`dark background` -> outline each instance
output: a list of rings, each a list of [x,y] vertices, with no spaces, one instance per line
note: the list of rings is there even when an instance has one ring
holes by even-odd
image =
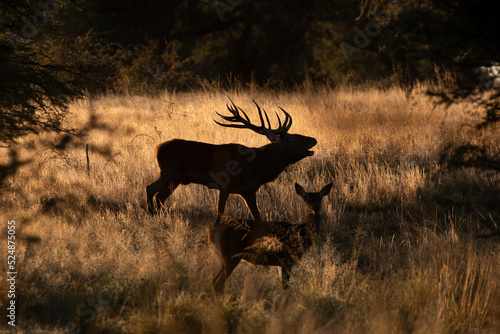
[[[86,92],[90,94],[111,91],[119,93],[152,94],[165,90],[195,90],[209,86],[228,87],[237,83],[243,87],[250,85],[267,89],[294,89],[306,87],[370,84],[382,86],[398,85],[410,91],[416,82],[427,81],[437,83],[428,93],[437,96],[440,102],[452,103],[492,87],[492,80],[481,72],[481,67],[499,64],[499,17],[488,1],[448,1],[312,0],[269,1],[249,0],[198,1],[190,0],[115,0],[63,1],[41,0],[37,1],[0,1],[0,103],[2,127],[1,142],[8,143],[21,135],[41,129],[58,130],[68,101]],[[480,103],[485,107],[485,125],[498,122],[498,92]]]

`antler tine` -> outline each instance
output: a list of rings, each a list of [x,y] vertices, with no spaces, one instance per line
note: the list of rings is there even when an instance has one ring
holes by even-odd
[[[217,124],[225,127],[242,128],[247,128],[261,134],[269,135],[272,133],[278,135],[287,133],[292,123],[291,116],[283,109],[279,107],[285,115],[285,119],[283,124],[278,114],[275,111],[279,124],[278,129],[272,129],[268,115],[264,108],[261,108],[255,100],[253,101],[257,108],[260,121],[260,127],[251,123],[250,119],[246,113],[232,101],[232,99],[228,97],[231,103],[226,105],[227,108],[232,115],[229,116],[223,115],[215,111],[216,114],[224,120],[233,124],[226,124],[213,120]],[[242,123],[240,124],[234,124],[235,123]]]
[[[224,120],[232,123],[236,122],[243,124],[227,124],[221,123],[215,120],[214,120],[217,124],[225,127],[242,128],[248,128],[258,132],[260,128],[252,124],[248,116],[240,107],[236,106],[230,97],[228,97],[231,102],[232,106],[228,104],[225,105],[229,111],[233,116],[226,116],[221,114],[216,111],[214,112]],[[240,114],[240,110],[243,115],[243,118]]]
[[[221,126],[227,127],[238,128],[248,128],[248,127],[242,124],[241,125],[239,124],[227,124],[221,123],[215,120],[214,121],[214,122]]]
[[[239,107],[235,105],[235,104],[230,97],[228,97],[231,102],[233,106],[232,110],[228,105],[227,108],[232,112],[235,117],[235,121],[239,121],[243,123],[245,123],[241,120],[241,115],[240,117],[239,112],[240,111],[242,112],[245,119],[248,124],[253,126],[247,114]]]
[[[290,128],[292,124],[292,118],[283,108],[279,107],[285,115],[286,118],[285,119],[283,126],[283,132],[286,133],[287,133]]]
[[[261,127],[266,129],[264,121],[264,118],[262,117],[262,113],[263,111],[267,124],[267,129],[270,131],[274,131],[271,126],[269,118],[264,108],[261,109],[260,107],[254,99],[253,101],[254,103],[257,107],[259,114],[259,115],[261,122]]]
[[[235,117],[233,116],[226,116],[221,114],[216,111],[215,112],[216,114],[223,119],[227,121],[229,121]]]
[[[282,127],[282,125],[279,115],[278,116],[277,112],[274,113],[276,114],[279,124],[279,125],[278,129]]]
[[[271,130],[272,130],[271,128],[270,121],[268,117],[267,113],[264,108],[261,109],[264,111],[264,115],[265,115],[268,126],[268,129]]]
[[[261,128],[264,128],[265,126],[264,120],[262,116],[262,112],[260,107],[254,99],[253,101],[257,108],[261,124]]]
[[[216,111],[215,112],[218,116],[227,121],[236,121],[237,119],[238,112],[236,108],[231,108],[227,103],[226,105],[227,109],[234,115],[232,116],[226,116],[221,114]],[[222,124],[214,120],[217,123],[221,125],[226,126],[226,124]],[[231,100],[230,98],[231,102],[233,102],[232,100]],[[234,102],[233,104],[234,107]]]
[[[226,116],[221,114],[216,111],[215,112],[218,116],[227,121],[232,122],[239,121],[239,118],[235,116],[234,112],[232,112],[232,111],[229,106],[226,105],[227,107],[233,114],[233,116]],[[226,123],[225,125],[227,125]]]
[[[238,108],[243,114],[243,115],[248,123],[249,124],[251,125],[251,122],[247,114],[239,107]]]

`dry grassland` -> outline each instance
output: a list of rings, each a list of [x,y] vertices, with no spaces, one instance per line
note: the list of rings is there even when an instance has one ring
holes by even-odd
[[[474,237],[500,221],[500,176],[497,171],[450,167],[440,160],[440,152],[449,145],[457,146],[468,141],[488,146],[492,155],[500,154],[500,135],[493,130],[478,132],[471,127],[476,118],[464,104],[446,109],[436,106],[417,90],[408,98],[401,89],[324,89],[312,92],[214,91],[168,94],[157,97],[110,96],[73,102],[67,124],[87,130],[63,146],[60,135],[46,134],[26,138],[19,146],[20,159],[32,159],[0,188],[2,232],[5,236],[7,220],[16,220],[18,272],[17,286],[18,330],[60,333],[469,333],[500,333],[500,248],[498,239]],[[286,170],[277,180],[260,188],[257,201],[264,218],[300,222],[305,213],[303,202],[294,192],[293,182],[316,191],[329,182],[335,182],[331,193],[324,201],[325,217],[322,226],[324,242],[309,251],[293,271],[289,289],[283,291],[276,269],[241,263],[226,284],[225,298],[214,299],[210,283],[219,266],[217,257],[206,241],[206,231],[215,219],[217,192],[198,185],[180,186],[167,201],[167,213],[152,217],[145,212],[145,186],[156,179],[158,172],[153,149],[161,141],[178,138],[216,143],[240,143],[251,147],[266,144],[267,139],[248,130],[222,128],[213,122],[214,110],[224,113],[228,95],[256,121],[255,98],[271,115],[280,105],[294,117],[290,132],[313,136],[319,141],[314,154]],[[239,218],[251,217],[241,198],[230,197],[224,215]],[[8,296],[1,294],[0,308],[5,311]],[[1,163],[8,162],[7,150],[1,150]],[[84,150],[89,143],[89,172]],[[6,279],[0,280],[1,291],[7,291]],[[6,261],[2,260],[1,273],[6,273]],[[5,315],[0,328],[7,329]]]

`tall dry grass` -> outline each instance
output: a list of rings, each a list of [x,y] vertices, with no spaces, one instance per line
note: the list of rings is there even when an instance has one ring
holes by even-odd
[[[20,159],[33,159],[3,186],[0,200],[2,221],[17,220],[18,296],[18,329],[53,332],[112,333],[492,333],[500,331],[500,249],[497,240],[475,238],[489,226],[498,225],[500,176],[498,172],[450,168],[439,158],[443,148],[468,142],[487,144],[493,155],[500,151],[499,134],[493,131],[477,132],[471,127],[475,120],[464,104],[447,109],[437,107],[418,90],[408,97],[402,89],[343,88],[298,92],[272,92],[244,90],[165,94],[158,97],[120,96],[110,95],[73,102],[67,124],[83,130],[80,136],[65,143],[54,133],[26,138],[19,147]],[[276,270],[241,263],[227,282],[224,299],[213,298],[210,282],[218,267],[217,258],[206,242],[206,229],[214,222],[217,192],[198,185],[180,186],[167,201],[168,211],[154,218],[145,213],[145,187],[158,176],[152,148],[164,140],[179,138],[216,143],[236,142],[250,146],[266,145],[266,139],[248,130],[221,128],[212,121],[214,109],[223,112],[228,95],[256,120],[252,98],[269,111],[281,106],[293,116],[292,131],[317,138],[316,154],[287,169],[277,180],[260,188],[257,201],[264,218],[301,222],[305,212],[300,198],[294,193],[293,182],[298,182],[311,191],[333,181],[334,189],[324,201],[323,242],[311,250],[294,269],[289,289],[283,291]],[[251,217],[240,198],[230,197],[225,213],[233,217]],[[1,294],[0,308],[5,309],[8,296]],[[89,171],[87,167],[86,143],[89,147]],[[7,290],[6,280],[1,280],[2,292]],[[1,163],[9,160],[5,151]]]

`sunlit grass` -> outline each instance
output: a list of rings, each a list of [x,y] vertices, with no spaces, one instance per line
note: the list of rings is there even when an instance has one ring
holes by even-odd
[[[18,242],[18,328],[43,329],[54,331],[132,333],[331,333],[492,333],[500,330],[499,240],[474,238],[475,234],[498,222],[500,177],[498,172],[448,168],[439,158],[445,145],[458,145],[467,140],[487,144],[492,153],[500,150],[499,134],[493,131],[477,132],[470,127],[474,120],[465,107],[439,108],[418,91],[408,97],[401,89],[345,88],[301,92],[223,91],[168,94],[156,97],[120,96],[111,95],[74,101],[67,125],[84,130],[63,148],[55,148],[62,136],[53,134],[27,137],[18,148],[20,158],[33,160],[5,183],[0,197],[1,220],[16,219]],[[264,218],[300,223],[305,213],[303,202],[295,193],[292,183],[299,182],[308,190],[317,190],[332,180],[335,187],[324,201],[323,244],[311,249],[293,271],[289,289],[283,291],[276,268],[262,268],[241,262],[226,284],[224,298],[214,299],[210,282],[218,267],[218,260],[206,241],[206,230],[214,222],[217,192],[198,185],[180,186],[167,201],[168,212],[151,218],[145,211],[145,187],[159,176],[153,149],[160,142],[174,138],[220,143],[235,142],[250,146],[266,145],[266,139],[248,130],[222,128],[213,123],[214,110],[224,113],[228,95],[257,122],[253,98],[271,114],[281,106],[294,117],[290,132],[313,136],[318,140],[314,156],[295,164],[258,192],[258,204]],[[251,216],[240,198],[230,197],[224,214],[238,218]],[[1,163],[8,161],[7,152],[2,150]],[[4,294],[0,299],[2,309],[8,300]],[[6,291],[6,280],[1,280],[2,291]],[[85,145],[89,147],[88,165]]]

